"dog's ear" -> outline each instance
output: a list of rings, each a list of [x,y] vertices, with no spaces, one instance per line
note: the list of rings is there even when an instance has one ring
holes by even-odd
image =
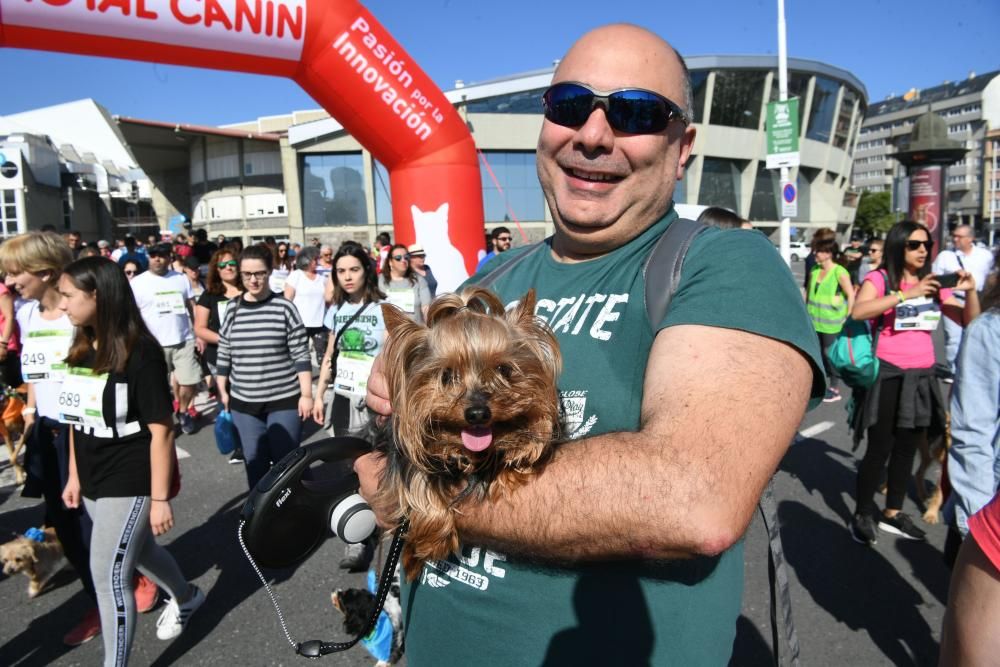
[[[412,328],[420,327],[412,320],[399,308],[391,304],[383,303],[381,307],[386,328],[387,334],[393,336],[398,331],[406,331]]]
[[[529,289],[528,291],[513,310],[507,313],[508,321],[513,325],[517,327],[528,326],[535,326],[535,321],[536,293],[534,289]]]

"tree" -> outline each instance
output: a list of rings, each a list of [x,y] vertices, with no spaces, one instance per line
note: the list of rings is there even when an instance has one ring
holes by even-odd
[[[875,192],[863,191],[860,198],[855,218],[855,228],[863,231],[867,236],[881,236],[894,224],[895,218],[891,209],[891,192]]]

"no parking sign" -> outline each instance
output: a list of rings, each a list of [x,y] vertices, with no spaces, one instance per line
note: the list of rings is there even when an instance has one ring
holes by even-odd
[[[791,182],[784,182],[782,185],[782,218],[788,218],[797,217],[797,192],[796,185]]]

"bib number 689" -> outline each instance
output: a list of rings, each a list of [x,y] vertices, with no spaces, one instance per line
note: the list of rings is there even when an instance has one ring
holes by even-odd
[[[58,402],[60,406],[69,407],[80,407],[81,397],[79,393],[61,392],[58,398]]]

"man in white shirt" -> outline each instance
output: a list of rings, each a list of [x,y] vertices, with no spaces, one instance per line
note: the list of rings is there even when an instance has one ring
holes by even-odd
[[[159,244],[148,248],[149,270],[135,277],[130,283],[138,306],[148,328],[163,348],[169,370],[173,375],[173,387],[182,430],[186,435],[194,432],[194,418],[198,415],[192,406],[196,388],[201,379],[201,370],[196,358],[192,321],[192,303],[193,295],[190,282],[185,276],[170,269],[172,247],[168,244]]]
[[[993,267],[993,257],[989,250],[975,246],[972,228],[968,225],[959,225],[952,232],[954,250],[942,250],[933,263],[932,272],[936,275],[942,275],[962,270],[969,271],[975,278],[977,290],[982,291],[987,278]],[[948,318],[942,318],[944,322],[946,341],[946,355],[950,370],[955,373],[955,362],[963,334],[963,328]],[[955,296],[964,302],[964,292],[955,291]]]

